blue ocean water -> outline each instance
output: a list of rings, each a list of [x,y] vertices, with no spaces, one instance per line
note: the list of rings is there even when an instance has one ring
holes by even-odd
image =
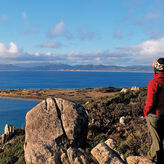
[[[29,72],[27,71],[23,72],[19,71],[17,72],[0,72],[0,89],[8,89],[29,88],[92,88],[105,86],[122,87],[143,86],[147,86],[149,80],[153,77],[153,73],[144,73],[122,72],[79,72],[53,71],[37,71]]]
[[[2,134],[4,130],[4,128],[6,123],[9,124],[15,125],[16,128],[20,128],[24,126],[25,124],[25,116],[28,110],[29,111],[33,107],[39,103],[39,101],[26,100],[20,99],[4,98],[0,98],[0,134]]]
[[[91,88],[107,86],[112,86],[117,88],[122,87],[126,87],[139,86],[137,87],[147,86],[148,82],[153,78],[153,73],[142,73],[120,72],[67,72],[65,71],[61,72],[55,71],[41,71],[31,72],[26,71],[22,72],[0,72],[0,89],[6,89],[39,88],[58,88],[56,89],[63,88]],[[0,98],[0,133],[2,133],[4,128],[5,124],[14,124],[17,129],[25,124],[25,116],[27,112],[39,102],[30,100],[16,99]]]

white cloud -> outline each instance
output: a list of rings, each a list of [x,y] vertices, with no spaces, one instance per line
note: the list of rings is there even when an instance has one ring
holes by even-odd
[[[19,53],[19,49],[17,45],[13,42],[12,41],[9,45],[9,47],[7,47],[4,43],[0,43],[0,57],[3,58],[15,58],[19,56],[20,54]]]
[[[37,32],[36,28],[29,28],[23,33],[26,35],[33,34],[31,33],[36,33]]]
[[[60,47],[63,45],[61,43],[57,42],[44,41],[41,45],[38,46],[41,48],[51,48],[55,49]]]
[[[34,55],[38,57],[39,55],[40,57],[40,53],[39,52],[35,52],[35,54]]]
[[[6,53],[7,49],[5,45],[6,44],[0,43],[0,55],[4,53]]]
[[[148,40],[143,42],[138,45],[134,46],[132,46],[129,48],[129,52],[136,54],[137,57],[140,58],[147,58],[158,57],[162,55],[163,57],[164,53],[164,38],[160,38],[162,39],[152,40]]]
[[[11,42],[10,45],[10,49],[9,47],[8,52],[13,54],[18,53],[19,50],[17,45],[15,43]]]
[[[56,27],[51,28],[49,31],[49,36],[52,37],[56,37],[62,34],[63,30],[65,26],[65,23],[62,21],[58,22],[55,26]]]
[[[49,51],[44,53],[40,52],[36,52],[32,54],[23,51],[19,49],[19,47],[13,42],[11,42],[8,47],[4,43],[0,43],[0,56],[1,62],[5,61],[20,62],[44,62],[72,64],[96,64],[117,65],[146,65],[144,64],[150,65],[154,59],[161,57],[163,57],[164,53],[164,38],[159,39],[149,40],[148,40],[136,45],[124,47],[117,48],[114,50],[104,50],[85,52],[71,51],[67,53],[61,53],[63,54],[56,53]]]
[[[50,52],[46,52],[45,55],[47,56],[51,56],[53,54]]]
[[[121,47],[114,50],[98,51],[86,53],[81,53],[73,51],[71,52],[66,56],[67,60],[74,62],[78,61],[76,60],[83,62],[87,60],[90,62],[88,63],[103,64],[111,64],[113,63],[115,65],[134,65],[139,64],[137,65],[147,64],[151,64],[152,61],[157,58],[162,57],[164,56],[164,38],[160,38],[162,39],[150,40],[148,40],[141,43],[140,44],[127,47]]]
[[[50,38],[63,37],[70,40],[73,39],[73,35],[72,34],[69,30],[64,27],[66,26],[64,22],[65,21],[59,21],[54,27],[49,29],[48,34],[48,35]]]

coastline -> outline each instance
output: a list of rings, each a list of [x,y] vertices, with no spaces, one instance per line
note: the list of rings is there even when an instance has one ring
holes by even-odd
[[[101,97],[110,96],[120,91],[120,88],[106,87],[101,87],[99,88],[94,88],[76,89],[0,89],[0,98],[6,98],[21,99],[32,100],[36,101],[40,101],[45,99],[48,97],[62,98],[65,99],[76,102],[77,103],[84,103],[92,99]]]
[[[15,99],[20,100],[33,101],[38,101],[38,102],[43,100],[41,99],[30,98],[22,97],[18,97],[4,96],[0,96],[0,99]]]
[[[53,71],[60,72],[116,72],[125,73],[123,72],[128,73],[153,73],[153,71],[149,71],[143,70],[144,71],[132,70],[72,70],[62,69],[60,70],[0,70],[0,72],[30,72],[28,71],[33,72],[43,72],[41,71],[45,72],[49,72]]]

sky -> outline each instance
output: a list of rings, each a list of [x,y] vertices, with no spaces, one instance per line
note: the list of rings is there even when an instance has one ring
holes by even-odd
[[[85,65],[89,64],[100,65],[116,65],[120,66],[137,65],[151,65],[154,59],[164,56],[164,0],[0,0],[0,64],[32,64],[30,63],[38,64],[45,63],[56,64]]]

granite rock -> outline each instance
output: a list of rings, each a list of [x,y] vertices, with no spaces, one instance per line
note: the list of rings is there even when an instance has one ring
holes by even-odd
[[[58,98],[53,99],[49,98],[44,100],[28,112],[26,116],[25,137],[24,151],[25,153],[25,160],[27,164],[48,164],[69,163],[69,160],[67,156],[67,148],[71,146],[76,146],[77,148],[84,147],[86,140],[87,132],[88,120],[87,116],[83,107],[72,102]]]

